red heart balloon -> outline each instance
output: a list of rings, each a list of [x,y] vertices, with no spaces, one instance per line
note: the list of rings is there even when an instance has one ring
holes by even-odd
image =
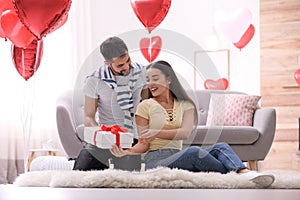
[[[27,47],[35,38],[35,36],[23,25],[18,16],[16,12],[11,10],[7,10],[9,11],[4,12],[1,17],[1,26],[3,31],[5,35],[15,46],[20,47]]]
[[[140,49],[144,57],[150,62],[151,62],[156,59],[156,58],[159,54],[162,46],[162,39],[158,36],[153,36],[155,37],[147,38],[142,38],[140,41]]]
[[[32,77],[39,67],[43,52],[43,40],[33,40],[33,41],[29,46],[25,48],[21,48],[14,45],[12,45],[12,57],[14,65],[18,72],[26,81],[31,77]]]
[[[207,79],[204,83],[204,85],[205,89],[214,90],[226,90],[228,87],[229,83],[227,79],[225,78],[221,78],[217,80],[216,81],[211,79]]]
[[[62,17],[62,18],[53,29],[52,28],[48,34],[53,32],[63,26],[66,22],[68,18],[68,14],[67,14]]]
[[[4,11],[9,10],[14,10],[14,5],[12,1],[13,0],[0,0],[0,37],[4,37],[2,38],[6,37],[1,26],[1,15],[2,15]]]
[[[60,23],[64,15],[66,15],[70,8],[71,4],[71,0],[14,0],[14,4],[17,10],[19,17],[25,26],[39,39],[45,36]]]
[[[235,46],[241,50],[243,48],[247,45],[252,38],[254,34],[255,30],[254,26],[251,23],[249,27],[246,31],[241,38],[237,43],[234,43]]]
[[[299,87],[300,87],[300,69],[297,69],[294,73],[294,78]]]
[[[171,0],[131,0],[131,5],[135,13],[135,14],[144,26],[148,31],[149,33],[159,25],[163,20],[167,14],[171,5]]]

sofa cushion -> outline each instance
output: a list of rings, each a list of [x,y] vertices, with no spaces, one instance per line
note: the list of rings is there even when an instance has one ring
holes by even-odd
[[[217,126],[213,127],[205,126],[197,126],[197,131],[186,140],[184,142],[185,145],[190,144],[196,145],[209,144],[213,144],[217,142],[225,142],[229,144],[252,144],[256,142],[260,136],[260,134],[257,129],[249,126],[223,126],[225,127]]]
[[[246,93],[236,91],[212,90],[188,90],[187,92],[190,97],[195,103],[197,108],[198,116],[198,124],[201,125],[205,125],[207,120],[209,106],[211,94],[244,94]]]
[[[214,125],[215,126],[252,126],[253,122],[253,115],[256,108],[257,104],[261,97],[254,95],[230,94],[211,94],[211,97],[209,107],[207,120],[206,125],[210,126]]]

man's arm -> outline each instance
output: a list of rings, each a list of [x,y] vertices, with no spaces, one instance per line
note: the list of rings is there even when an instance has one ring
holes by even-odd
[[[87,96],[85,96],[84,107],[84,125],[87,126],[98,126],[98,124],[95,119],[95,115],[97,111],[98,101],[97,99],[91,98]]]

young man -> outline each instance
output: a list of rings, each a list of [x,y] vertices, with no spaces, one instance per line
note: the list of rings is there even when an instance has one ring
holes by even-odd
[[[137,139],[137,134],[134,114],[137,106],[141,99],[148,96],[146,84],[146,75],[144,66],[140,64],[131,61],[127,46],[122,39],[115,37],[110,37],[100,45],[100,51],[104,58],[104,65],[87,77],[83,88],[83,92],[85,96],[84,111],[84,126],[98,126],[101,124],[109,126],[117,124],[127,129],[134,134]],[[139,165],[140,157],[134,156],[122,158],[117,158],[112,155],[109,150],[97,148],[97,147],[91,144],[87,144],[81,151],[74,165],[74,170],[100,170],[108,168],[108,160],[112,158],[115,168],[132,170],[139,166],[134,165]]]

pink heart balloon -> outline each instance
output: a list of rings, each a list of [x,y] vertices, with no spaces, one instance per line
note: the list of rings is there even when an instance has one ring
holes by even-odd
[[[235,46],[241,50],[243,48],[247,45],[252,38],[254,34],[255,30],[254,26],[251,24],[249,27],[238,42],[233,44],[235,45]]]
[[[14,45],[12,45],[12,59],[15,66],[15,67],[20,75],[27,81],[30,77],[32,77],[39,67],[43,52],[43,42],[42,40],[36,41],[38,40],[34,40],[29,46],[25,48],[21,48]]]
[[[171,0],[131,0],[131,5],[136,15],[141,22],[148,31],[149,33],[159,25],[163,20],[167,14],[171,5]]]
[[[144,57],[150,62],[151,62],[156,59],[156,58],[159,54],[162,46],[162,39],[158,36],[153,36],[155,37],[147,38],[142,38],[140,41],[140,49]]]
[[[215,25],[217,32],[225,36],[230,42],[235,43],[239,41],[250,25],[252,20],[252,14],[248,8],[241,8],[231,13],[217,12],[215,18]]]
[[[207,79],[204,83],[204,85],[205,89],[214,90],[226,90],[228,87],[229,83],[227,79],[225,78],[221,78],[217,80]]]
[[[70,8],[71,4],[71,0],[14,0],[14,4],[18,13],[19,17],[25,26],[39,39],[45,36],[53,30],[51,29],[55,29],[65,15],[66,15]]]

